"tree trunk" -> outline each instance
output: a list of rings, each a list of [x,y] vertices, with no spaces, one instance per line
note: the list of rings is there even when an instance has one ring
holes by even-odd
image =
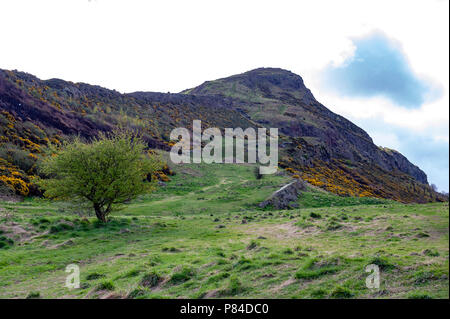
[[[94,209],[97,217],[101,222],[106,223],[106,215],[102,210],[99,204],[94,204]]]

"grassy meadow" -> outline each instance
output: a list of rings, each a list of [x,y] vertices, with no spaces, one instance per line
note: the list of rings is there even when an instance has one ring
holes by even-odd
[[[27,199],[18,203],[0,202],[0,298],[449,298],[449,203],[405,204],[380,199],[341,197],[311,187],[299,197],[299,209],[277,211],[258,208],[257,204],[292,179],[284,174],[269,175],[257,180],[252,165],[184,164],[172,168],[178,174],[152,194],[140,197],[113,214],[110,223],[97,223],[95,216],[83,216],[65,203],[39,199]],[[365,266],[376,263],[381,271],[381,289],[367,289]],[[80,268],[81,285],[78,290],[65,288],[67,264],[77,264]]]

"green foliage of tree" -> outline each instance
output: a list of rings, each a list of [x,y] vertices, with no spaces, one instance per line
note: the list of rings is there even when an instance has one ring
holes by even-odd
[[[66,142],[61,146],[50,145],[47,156],[40,162],[40,171],[50,178],[38,180],[38,185],[45,190],[44,196],[52,198],[78,202],[87,201],[94,210],[97,217],[101,222],[106,222],[109,214],[121,204],[132,199],[141,194],[151,191],[154,187],[154,182],[147,182],[147,176],[162,168],[162,163],[159,157],[146,151],[146,145],[144,141],[134,134],[121,131],[109,135],[101,134],[89,143],[83,142],[79,137],[70,142]]]

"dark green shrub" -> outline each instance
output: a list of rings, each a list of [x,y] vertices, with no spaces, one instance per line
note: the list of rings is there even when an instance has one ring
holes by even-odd
[[[14,245],[14,240],[13,240],[9,238],[4,236],[0,236],[0,249],[4,248],[5,249],[9,248],[10,246]]]
[[[339,223],[333,220],[331,221],[329,221],[326,225],[326,227],[325,227],[327,231],[332,231],[342,228],[342,225]]]
[[[69,230],[73,230],[74,228],[74,227],[68,224],[64,223],[59,223],[59,224],[51,226],[49,232],[52,233],[57,233],[63,231]]]
[[[27,299],[36,299],[40,298],[40,292],[36,291],[31,291],[33,292],[29,292],[26,298]]]
[[[322,217],[321,214],[317,213],[311,212],[309,216],[312,218],[316,219],[320,219]]]
[[[101,284],[100,282],[96,288],[97,291],[103,290],[107,290],[110,291],[114,290],[114,285],[112,281],[102,281]]]
[[[38,222],[41,224],[46,224],[51,223],[49,222],[51,221],[46,218],[40,218]]]
[[[86,280],[94,280],[105,277],[105,275],[103,274],[98,273],[94,272],[95,273],[88,274],[86,278]]]

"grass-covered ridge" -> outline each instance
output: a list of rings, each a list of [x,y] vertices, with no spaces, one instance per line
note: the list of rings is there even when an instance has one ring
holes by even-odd
[[[269,175],[257,180],[252,165],[216,165],[186,164],[173,168],[178,173],[155,193],[141,197],[114,214],[112,221],[105,225],[95,221],[95,217],[84,218],[70,212],[65,204],[30,198],[21,203],[0,203],[0,298],[101,298],[110,297],[149,298],[443,298],[448,298],[449,203],[405,204],[377,199],[341,197],[311,187],[299,197],[299,209],[281,211],[261,210],[256,205],[292,178],[286,175]],[[381,290],[371,290],[365,287],[365,266],[373,263],[379,265],[381,272]],[[81,289],[70,290],[65,287],[65,267],[71,263],[79,264],[81,272]]]

